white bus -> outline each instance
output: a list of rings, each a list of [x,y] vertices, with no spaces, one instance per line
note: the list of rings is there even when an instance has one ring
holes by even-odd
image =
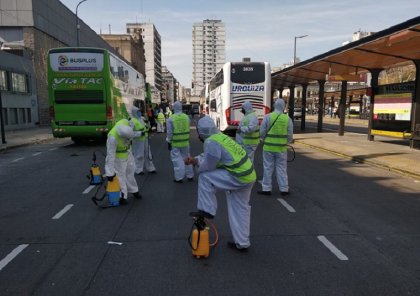
[[[265,62],[229,62],[224,64],[223,68],[212,78],[206,87],[206,102],[209,108],[208,112],[209,116],[213,119],[217,127],[223,132],[227,132],[236,130],[239,123],[243,116],[241,109],[243,103],[247,100],[251,102],[260,122],[266,114],[270,112],[271,102],[271,76],[269,63]]]

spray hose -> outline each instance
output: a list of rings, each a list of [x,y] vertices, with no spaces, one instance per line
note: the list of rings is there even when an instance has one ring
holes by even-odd
[[[219,238],[218,233],[216,226],[207,219],[204,220],[206,220],[206,224],[207,222],[213,230],[214,234],[214,240],[215,238],[214,242],[209,244],[211,248],[212,247],[214,246],[217,245],[218,241]]]
[[[288,152],[287,153],[287,162],[293,162],[295,160],[296,156],[296,154],[293,146],[291,145],[287,145]]]

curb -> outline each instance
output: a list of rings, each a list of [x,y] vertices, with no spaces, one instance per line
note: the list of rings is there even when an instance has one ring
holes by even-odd
[[[11,145],[5,144],[0,145],[0,152],[10,149],[26,146],[36,144],[40,144],[54,140],[54,137],[48,137],[50,138],[36,139],[29,141]]]
[[[306,143],[302,142],[299,140],[295,140],[294,142],[311,148],[331,154],[344,158],[357,162],[374,166],[379,167],[398,174],[411,177],[420,180],[420,174],[409,171],[403,169],[392,167],[386,164],[380,162],[369,160],[363,158],[352,156],[321,147]]]

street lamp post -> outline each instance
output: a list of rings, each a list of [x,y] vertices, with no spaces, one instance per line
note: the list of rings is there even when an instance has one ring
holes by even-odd
[[[78,15],[78,9],[79,5],[80,5],[84,2],[88,0],[83,0],[81,1],[80,1],[76,7],[76,29],[77,43],[77,47],[79,47],[79,33],[80,27]]]
[[[300,36],[295,36],[294,39],[294,52],[293,65],[297,64],[296,63],[296,39],[301,38],[307,37],[309,35],[302,35]]]

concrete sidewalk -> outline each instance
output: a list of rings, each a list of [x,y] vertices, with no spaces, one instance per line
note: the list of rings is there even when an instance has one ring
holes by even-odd
[[[5,136],[6,144],[1,143],[1,138],[0,141],[0,151],[2,150],[14,148],[26,145],[39,143],[54,139],[52,132],[51,127],[35,127],[31,128],[5,132]]]
[[[320,133],[312,132],[307,132],[303,133],[296,133],[294,136],[296,145],[302,145],[327,152],[359,162],[373,165],[385,168],[389,170],[420,179],[420,150],[410,149],[408,145],[395,144],[400,141],[379,137],[375,137],[375,141],[367,141],[367,135],[347,132],[342,136],[338,136],[337,132],[324,132]],[[6,132],[6,145],[2,144],[0,150],[12,148],[30,144],[34,144],[49,141],[54,139],[50,127],[38,127],[36,128]],[[356,119],[346,120],[346,125],[367,125],[367,121]],[[338,122],[339,119],[325,117],[323,122]],[[299,123],[296,123],[295,131],[298,132],[299,127]],[[312,116],[308,121],[314,121],[317,116]]]

